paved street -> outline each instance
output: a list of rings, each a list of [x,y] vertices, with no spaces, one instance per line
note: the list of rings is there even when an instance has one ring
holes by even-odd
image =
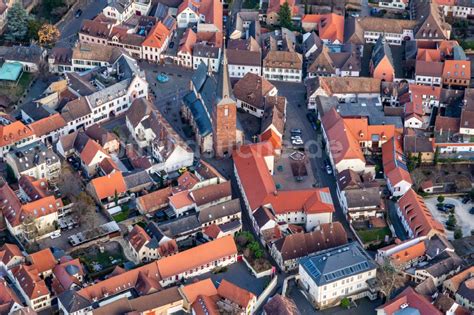
[[[368,0],[361,0],[361,17],[370,16],[370,8],[368,2]]]
[[[286,139],[289,139],[290,132],[292,128],[301,128],[303,133],[302,137],[305,143],[306,150],[309,154],[310,159],[316,181],[317,187],[329,187],[330,189],[336,211],[334,215],[334,219],[342,223],[347,231],[349,239],[355,239],[346,220],[339,202],[336,191],[336,181],[333,174],[329,174],[323,169],[324,165],[324,160],[328,158],[322,144],[322,137],[320,133],[315,132],[312,128],[310,123],[306,117],[307,111],[306,106],[305,85],[300,83],[271,82],[277,87],[279,94],[284,96],[288,99],[287,116],[285,131]]]
[[[98,15],[107,4],[107,0],[87,0],[85,6],[80,7],[83,12],[79,18],[74,17],[65,23],[60,24],[61,38],[57,43],[57,47],[67,47],[72,46],[77,38],[77,33],[79,32],[83,19],[91,19]]]

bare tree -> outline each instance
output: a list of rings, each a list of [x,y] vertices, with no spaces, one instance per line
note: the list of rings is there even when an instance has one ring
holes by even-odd
[[[393,291],[401,287],[405,284],[405,278],[400,271],[396,267],[392,265],[388,259],[384,261],[384,262],[377,270],[377,279],[379,286],[380,291],[387,301],[390,298]]]
[[[62,168],[61,176],[58,179],[58,186],[63,196],[69,199],[74,204],[74,208],[79,218],[79,221],[88,228],[92,228],[96,226],[98,222],[97,219],[97,213],[95,213],[95,203],[92,197],[84,191],[82,191],[82,183],[78,177],[72,172],[70,168],[66,166]]]

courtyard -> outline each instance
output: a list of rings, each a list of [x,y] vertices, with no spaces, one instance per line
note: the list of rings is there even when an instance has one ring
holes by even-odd
[[[461,229],[463,233],[463,236],[467,236],[471,235],[471,230],[474,230],[474,215],[469,213],[469,211],[473,205],[471,202],[463,204],[460,197],[446,197],[444,201],[445,204],[448,203],[455,205],[455,215],[457,224]],[[448,218],[448,213],[443,212],[438,210],[436,206],[438,202],[436,197],[432,197],[425,199],[425,203],[432,214],[434,218],[441,222],[444,226]],[[446,230],[447,235],[448,239],[453,239],[454,235],[453,231]]]

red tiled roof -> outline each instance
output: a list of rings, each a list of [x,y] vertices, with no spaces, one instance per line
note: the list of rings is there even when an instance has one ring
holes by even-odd
[[[207,277],[206,279],[189,284],[184,286],[182,290],[187,301],[191,304],[200,296],[207,296],[209,297],[217,295],[218,292],[211,279]]]
[[[18,247],[17,245],[13,244],[5,243],[0,249],[0,261],[1,261],[6,265],[9,263],[12,258],[17,257],[23,257],[23,255],[21,251]]]
[[[355,137],[357,126],[358,125],[352,126],[354,128],[353,132],[349,132],[351,126],[337,112],[333,107],[329,112],[324,115],[322,119],[322,124],[327,135],[332,156],[336,164],[345,159],[357,159],[365,162],[365,158],[360,146],[359,141]],[[364,135],[368,137],[367,130]]]
[[[184,207],[191,206],[194,202],[192,198],[190,196],[188,191],[186,190],[187,191],[182,191],[175,194],[169,197],[169,203],[175,207],[177,209],[183,208]]]
[[[413,233],[415,237],[426,236],[433,232],[444,233],[444,228],[442,224],[433,217],[430,211],[427,207],[422,197],[417,194],[413,189],[409,189],[404,196],[402,196],[398,202],[398,205],[402,214],[405,218]]]
[[[114,173],[104,176],[92,179],[90,183],[96,194],[100,201],[101,200],[109,197],[113,197],[116,193],[119,194],[125,193],[127,190],[126,184],[121,172],[114,172]]]
[[[409,286],[400,294],[396,297],[385,304],[377,308],[376,310],[382,309],[386,315],[393,315],[400,311],[402,304],[408,304],[412,308],[417,309],[421,315],[442,315],[442,313],[434,306],[422,295],[417,293],[413,288]]]
[[[447,60],[444,62],[443,73],[442,77],[445,79],[459,79],[470,80],[471,76],[471,62],[467,60]]]
[[[392,138],[382,145],[382,158],[385,176],[389,179],[391,185],[395,185],[403,181],[405,181],[410,184],[413,184],[411,177],[406,168],[401,164],[405,165],[405,160],[401,143],[401,141],[398,134]]]
[[[21,265],[13,269],[13,274],[22,289],[30,299],[36,299],[43,296],[49,295],[50,293],[44,281],[39,277],[38,272],[34,265],[29,266]]]
[[[255,298],[255,295],[251,292],[240,287],[224,279],[223,279],[218,287],[217,292],[221,297],[230,301],[240,306],[241,308],[246,309],[250,301]]]
[[[57,261],[56,259],[49,248],[47,248],[31,254],[30,253],[29,259],[31,262],[35,267],[39,273],[44,273],[42,272],[50,271],[57,265]]]
[[[233,152],[233,161],[247,198],[251,209],[255,210],[262,205],[266,196],[276,191],[276,187],[265,161],[265,157],[272,156],[273,152],[273,147],[268,141],[260,143],[242,146],[240,149]]]
[[[80,157],[82,161],[83,161],[85,165],[90,165],[90,164],[98,153],[102,153],[105,157],[108,157],[107,153],[106,153],[100,145],[95,141],[91,139],[89,139],[80,154]]]
[[[393,254],[391,257],[392,262],[396,264],[401,264],[409,262],[415,259],[424,255],[426,251],[425,243],[424,242],[420,242],[418,243],[413,245],[399,252]]]
[[[8,145],[13,144],[25,138],[31,137],[35,134],[29,127],[24,125],[21,121],[15,121],[10,124],[6,125],[0,125],[0,147]]]
[[[137,198],[137,204],[140,205],[141,210],[148,213],[149,212],[161,209],[165,207],[169,204],[169,198],[172,193],[171,187],[167,187],[144,195]]]
[[[271,204],[273,211],[277,214],[282,214],[287,212],[300,211],[307,213],[331,213],[335,211],[330,194],[329,188],[325,187],[326,188],[286,191],[279,191],[275,194],[270,194],[264,199],[264,204]]]
[[[142,46],[145,46],[155,48],[163,48],[164,45],[166,40],[170,35],[170,31],[162,22],[158,22],[153,28],[148,35],[145,40],[142,44]]]
[[[141,226],[137,225],[135,225],[132,230],[128,233],[127,239],[131,246],[138,252],[140,251],[142,247],[148,243],[151,239],[151,238]]]
[[[164,279],[174,276],[197,267],[199,267],[213,261],[237,254],[237,248],[235,243],[233,237],[229,235],[187,250],[174,255],[163,258],[156,262],[161,276]]]
[[[63,117],[58,113],[57,112],[56,114],[49,116],[34,122],[29,125],[30,129],[34,132],[37,137],[40,137],[48,134],[53,131],[63,128],[67,124]]]
[[[213,239],[217,239],[220,233],[222,232],[220,228],[215,224],[211,224],[203,229],[203,234],[204,234],[212,238]]]

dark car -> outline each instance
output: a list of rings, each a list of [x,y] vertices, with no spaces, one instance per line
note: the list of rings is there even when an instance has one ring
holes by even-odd
[[[437,210],[444,212],[447,212],[447,209],[443,206],[445,205],[439,204],[441,205],[437,205]]]
[[[468,204],[466,203],[470,202],[471,199],[469,195],[468,197],[467,195],[463,197],[462,202],[464,204]]]
[[[306,114],[306,116],[309,122],[313,122],[314,123],[316,122],[317,118],[314,113],[310,112]]]
[[[454,204],[446,203],[445,202],[444,207],[445,209],[449,211],[453,210],[455,209],[455,205]]]
[[[78,9],[75,13],[75,18],[79,18],[82,14],[84,12],[80,9]]]
[[[470,207],[472,208],[469,210],[469,213],[474,215],[474,207]]]
[[[170,42],[169,47],[170,49],[174,47],[174,42]]]

